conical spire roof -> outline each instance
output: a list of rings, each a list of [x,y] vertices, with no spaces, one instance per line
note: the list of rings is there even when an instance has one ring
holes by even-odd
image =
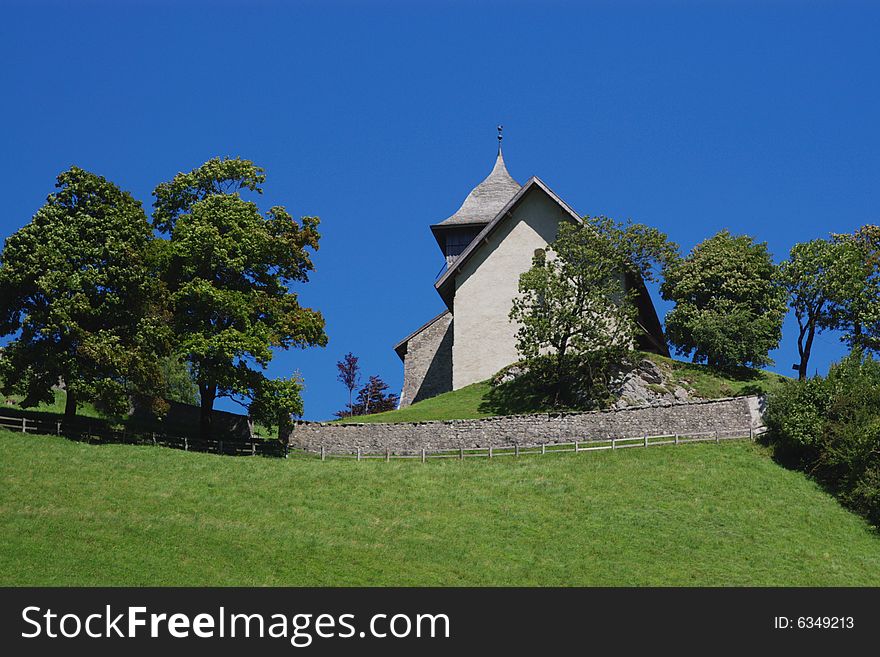
[[[451,216],[438,224],[444,226],[459,224],[488,224],[522,187],[511,177],[506,168],[500,146],[494,167],[490,174],[470,192],[458,210]]]

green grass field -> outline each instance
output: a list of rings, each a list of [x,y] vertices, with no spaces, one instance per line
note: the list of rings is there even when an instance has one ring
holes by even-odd
[[[0,585],[880,585],[880,536],[801,474],[781,468],[761,448],[746,441],[595,453],[466,460],[359,462],[345,460],[236,458],[142,446],[80,444],[56,437],[22,435],[0,431]]]
[[[349,423],[418,422],[436,420],[459,419],[489,417],[497,414],[485,406],[486,396],[490,390],[490,383],[481,381],[455,391],[444,393],[398,410],[343,419],[338,422]]]
[[[644,353],[644,357],[649,358],[666,372],[667,386],[657,386],[660,392],[673,392],[677,385],[688,388],[693,396],[707,399],[765,393],[780,385],[787,378],[778,374],[761,370],[743,370],[738,376],[719,372],[706,366],[679,361],[654,354]],[[339,420],[344,423],[405,422],[417,422],[437,420],[481,418],[499,414],[490,401],[491,384],[487,381],[478,383],[419,402],[403,409]],[[545,409],[529,409],[538,412]]]

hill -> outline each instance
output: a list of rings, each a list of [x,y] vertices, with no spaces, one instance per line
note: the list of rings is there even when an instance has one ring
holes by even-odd
[[[737,374],[723,373],[703,365],[679,361],[655,354],[645,353],[641,355],[657,365],[662,376],[660,383],[647,384],[656,394],[669,396],[678,388],[684,389],[690,397],[708,399],[766,393],[786,380],[785,376],[761,370],[744,370]],[[506,413],[496,403],[491,394],[492,388],[489,382],[485,381],[427,399],[399,410],[338,420],[342,422],[416,422],[438,420],[482,418]],[[526,412],[539,412],[547,409],[531,408]]]
[[[360,462],[346,460],[235,458],[142,446],[80,444],[56,437],[0,432],[0,585],[817,585],[880,585],[880,539],[872,529],[801,474],[778,467],[760,446],[744,442],[487,460]]]

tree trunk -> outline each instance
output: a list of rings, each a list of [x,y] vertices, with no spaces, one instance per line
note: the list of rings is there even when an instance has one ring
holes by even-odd
[[[213,417],[213,406],[216,395],[216,385],[206,384],[199,384],[200,400],[200,436],[202,440],[211,440],[213,433],[212,421]]]
[[[811,349],[815,334],[815,325],[810,324],[806,332],[806,340],[804,343],[804,332],[799,337],[798,346],[800,357],[800,361],[798,369],[799,380],[806,380],[808,373],[808,363],[811,353]]]
[[[565,357],[567,349],[567,343],[557,350],[556,371],[556,386],[554,400],[554,407],[560,407],[563,394],[563,388],[565,384],[564,378],[565,370]]]
[[[68,388],[66,391],[66,398],[64,414],[64,421],[71,421],[76,418],[77,402],[76,394]]]

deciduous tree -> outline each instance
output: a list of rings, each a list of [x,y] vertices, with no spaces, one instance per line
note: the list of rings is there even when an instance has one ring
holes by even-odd
[[[349,413],[353,405],[353,392],[357,387],[360,381],[358,358],[349,352],[336,364],[338,372],[337,376],[337,380],[341,382],[348,391],[349,395],[348,405]],[[344,418],[344,415],[339,416]]]
[[[0,258],[0,335],[17,334],[5,351],[2,376],[4,392],[23,393],[25,407],[54,399],[52,387],[63,381],[67,394],[65,418],[74,418],[79,401],[86,399],[98,402],[108,411],[121,414],[128,410],[128,397],[133,385],[143,392],[159,387],[161,375],[155,362],[165,335],[164,320],[157,308],[158,287],[151,262],[152,232],[140,203],[105,178],[74,166],[57,177],[56,189],[27,225],[8,238]]]
[[[379,375],[372,375],[358,393],[353,403],[349,403],[344,410],[335,413],[336,417],[342,418],[378,413],[397,409],[399,398],[396,393],[388,393],[389,385],[382,380]]]
[[[299,378],[270,382],[262,373],[273,357],[273,348],[304,347],[327,344],[321,313],[301,305],[290,284],[307,282],[313,267],[311,252],[318,248],[318,218],[307,216],[296,222],[283,207],[275,206],[262,216],[256,204],[241,197],[242,190],[261,194],[265,172],[248,160],[215,158],[189,173],[179,173],[169,182],[158,185],[154,193],[154,226],[170,237],[162,274],[170,292],[169,301],[178,354],[188,362],[200,392],[202,436],[210,436],[213,404],[218,397],[228,397],[250,406],[250,410],[275,424],[288,422],[290,414],[302,413]]]
[[[852,349],[873,351],[880,354],[880,225],[865,225],[852,234],[835,235],[834,240],[840,242],[850,242],[858,248],[861,254],[862,275],[860,289],[842,304],[836,316],[836,328],[844,332],[844,341],[848,343]]]
[[[768,352],[777,347],[781,338],[781,328],[786,309],[785,290],[779,282],[776,268],[765,243],[756,243],[750,236],[734,236],[724,230],[694,247],[687,257],[670,261],[665,270],[661,293],[664,299],[675,301],[676,307],[666,315],[667,338],[679,353],[693,357],[693,362],[707,362],[710,366],[726,369],[748,366],[758,367],[772,363]]]
[[[799,362],[798,367],[799,379],[805,379],[815,335],[819,332],[834,327],[851,303],[862,291],[864,264],[863,251],[851,240],[830,240],[819,239],[794,245],[790,252],[789,259],[780,265],[780,278],[788,294],[789,302],[799,326],[798,343]]]
[[[635,322],[637,311],[634,301],[638,291],[627,287],[627,275],[653,281],[656,269],[675,255],[677,248],[660,231],[638,224],[620,224],[606,217],[585,218],[580,223],[561,223],[557,239],[547,249],[536,254],[531,268],[520,276],[519,295],[513,302],[510,319],[518,323],[517,348],[522,357],[536,368],[541,354],[550,354],[552,386],[555,390],[554,406],[563,404],[566,388],[570,387],[577,368],[571,357],[606,353],[610,350],[625,352],[631,349],[638,328]],[[602,362],[609,363],[614,360],[602,357]]]

